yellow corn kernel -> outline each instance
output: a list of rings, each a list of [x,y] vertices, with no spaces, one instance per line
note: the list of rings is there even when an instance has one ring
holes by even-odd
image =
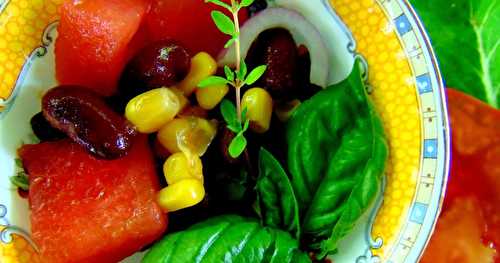
[[[206,151],[216,134],[217,130],[217,126],[214,122],[192,116],[190,117],[177,118],[168,123],[159,130],[157,137],[160,143],[171,153],[186,152],[194,154],[201,157]]]
[[[268,92],[264,89],[260,88],[252,88],[246,91],[242,99],[242,108],[247,108],[247,117],[250,121],[250,128],[254,131],[258,133],[262,133],[266,132],[269,128],[272,115],[273,103],[272,98]]]
[[[167,88],[157,88],[159,89],[154,89],[141,94],[129,101],[126,107],[125,114],[126,118],[142,133],[152,133],[158,131],[163,126],[174,118],[180,110],[180,103],[178,98],[174,92]]]
[[[202,165],[201,159],[197,156],[192,154],[188,154],[180,152],[173,154],[168,158],[164,164],[163,169],[166,180],[169,185],[174,184],[182,180],[187,179],[197,179],[203,182],[203,178]]]
[[[185,79],[181,81],[178,85],[179,89],[183,91],[185,96],[190,96],[197,87],[200,81],[210,76],[215,74],[217,69],[217,64],[215,60],[208,53],[204,52],[200,52],[191,59],[191,63],[190,70]]]
[[[229,87],[226,85],[217,85],[213,86],[209,86],[204,88],[200,88],[196,89],[196,96],[198,103],[203,109],[210,110],[214,108],[219,104],[229,91]]]
[[[189,104],[189,101],[184,94],[179,88],[175,87],[171,87],[170,90],[171,90],[175,93],[179,100],[180,106],[180,110],[182,110],[186,108]]]
[[[157,197],[157,201],[160,207],[167,212],[171,212],[193,206],[197,204],[202,201],[205,195],[205,190],[203,184],[200,180],[194,179],[185,179],[178,182],[168,186],[163,189],[159,192]]]
[[[275,108],[275,112],[277,116],[280,121],[285,122],[289,119],[295,110],[299,107],[301,103],[300,100],[296,99],[282,104],[277,105]]]

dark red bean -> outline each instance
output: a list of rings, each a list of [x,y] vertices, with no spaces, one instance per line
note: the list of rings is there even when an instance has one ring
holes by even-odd
[[[138,52],[130,61],[127,65],[123,73],[120,83],[120,90],[123,95],[130,98],[151,89],[163,87],[168,87],[174,85],[184,79],[189,71],[191,58],[187,50],[180,44],[171,40],[164,40],[150,44]]]
[[[42,112],[40,112],[33,116],[30,121],[31,126],[34,133],[38,138],[41,141],[54,141],[62,139],[66,137],[64,133],[57,129],[51,126],[51,125],[44,117]]]
[[[304,101],[310,98],[318,92],[322,90],[323,88],[310,82],[311,62],[310,58],[310,54],[308,50],[304,45],[300,45],[297,50],[298,50],[298,66],[297,70],[298,70],[297,76],[299,81],[298,87],[296,91],[296,98],[302,101]]]
[[[42,107],[43,115],[52,126],[62,131],[69,137],[84,147],[91,153],[98,157],[106,159],[114,159],[126,155],[130,148],[136,132],[131,124],[122,116],[113,111],[98,95],[82,87],[74,86],[61,86],[49,90],[44,96],[42,100]]]
[[[265,73],[258,83],[258,84],[269,91],[273,98],[279,100],[292,98],[299,84],[299,80],[297,75],[298,71],[298,54],[297,47],[291,35],[287,30],[279,28],[267,30],[261,33],[257,39],[252,45],[249,51],[247,58],[249,64],[253,67],[263,64],[267,65],[267,69]]]

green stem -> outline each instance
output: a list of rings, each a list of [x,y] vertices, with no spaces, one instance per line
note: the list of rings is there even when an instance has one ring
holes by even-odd
[[[232,13],[235,26],[236,34],[237,36],[235,40],[236,65],[236,72],[240,71],[241,60],[240,39],[240,31],[238,13],[238,8],[236,3],[235,0],[231,0],[232,7],[233,9]],[[241,79],[240,81],[237,77],[235,86],[236,90],[236,100],[237,114],[238,120],[241,124],[242,121],[241,110],[241,91],[240,91],[242,86],[241,83]]]

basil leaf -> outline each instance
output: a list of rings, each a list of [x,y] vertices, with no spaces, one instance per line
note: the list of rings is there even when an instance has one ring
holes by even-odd
[[[311,262],[307,255],[298,249],[298,242],[291,237],[288,233],[277,229],[266,227],[262,227],[256,220],[233,215],[225,215],[223,216],[215,217],[194,225],[186,230],[165,236],[161,241],[157,242],[145,256],[142,261],[143,263],[184,262],[196,262],[200,263],[223,262]]]
[[[494,0],[411,0],[412,4],[417,10],[432,40],[433,45],[440,63],[440,67],[448,87],[455,88],[478,98],[496,108],[500,108],[500,1]]]
[[[293,188],[286,173],[278,161],[274,158],[272,154],[262,147],[259,154],[259,176],[256,184],[257,200],[264,225],[279,228],[285,230],[298,239],[300,236],[300,227],[298,205]]]
[[[299,204],[301,223],[302,241],[318,253],[320,258],[336,250],[338,241],[351,231],[353,227],[375,198],[380,187],[388,153],[388,149],[381,121],[367,97],[360,70],[360,63],[358,59],[349,77],[342,82],[319,92],[310,99],[301,104],[293,114],[287,125],[288,161],[292,185]]]

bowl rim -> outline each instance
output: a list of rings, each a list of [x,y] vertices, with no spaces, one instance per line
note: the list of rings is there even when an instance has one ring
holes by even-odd
[[[440,104],[444,126],[442,128],[444,132],[445,148],[443,179],[440,192],[440,196],[438,206],[435,212],[434,221],[423,245],[415,261],[419,262],[423,255],[429,243],[434,232],[441,213],[447,188],[448,181],[450,176],[451,154],[451,128],[449,119],[448,104],[447,100],[446,87],[440,68],[436,53],[432,45],[431,39],[426,29],[422,20],[413,6],[408,0],[400,0],[407,8],[412,16],[423,39],[432,62],[433,67],[438,81],[439,91],[441,99]]]
[[[444,172],[438,176],[442,176],[442,182],[440,188],[439,198],[437,208],[433,213],[433,222],[430,226],[430,230],[425,233],[427,235],[421,248],[411,250],[414,251],[418,251],[418,255],[416,256],[417,262],[421,258],[428,244],[435,229],[443,203],[447,185],[449,178],[451,155],[450,149],[451,145],[450,129],[447,106],[447,101],[444,82],[439,67],[439,63],[437,59],[428,34],[420,18],[411,4],[408,0],[397,0],[397,2],[404,4],[411,15],[417,26],[419,34],[422,36],[425,44],[422,48],[424,51],[429,53],[432,61],[426,64],[432,64],[433,69],[431,73],[436,77],[439,90],[440,100],[438,105],[440,108],[443,127],[441,127],[437,130],[444,131],[443,137],[444,139]],[[4,110],[0,112],[0,121],[5,114],[6,116],[12,107],[22,85],[15,85],[9,97],[4,101],[1,102],[7,106]],[[419,173],[422,169],[422,159],[423,153],[420,156],[420,164]],[[416,192],[409,207],[411,208],[415,202]],[[423,133],[420,142],[422,148],[423,146],[424,138]],[[377,5],[382,5],[381,0],[375,0]],[[422,121],[422,112],[419,108],[419,117]],[[23,76],[20,74],[16,83],[21,80]],[[396,236],[398,236],[403,232],[401,228]],[[37,51],[38,47],[33,50],[32,56]],[[9,0],[3,2],[8,4],[2,7],[8,6]],[[411,74],[413,79],[416,77],[416,74]],[[42,49],[45,44],[42,38]],[[47,23],[46,29],[52,25]],[[418,98],[418,89],[415,94]],[[409,217],[409,211],[405,216]],[[423,236],[422,233],[417,236]],[[0,13],[3,11],[0,8]],[[0,7],[2,1],[0,0]],[[414,187],[417,188],[418,184]]]

